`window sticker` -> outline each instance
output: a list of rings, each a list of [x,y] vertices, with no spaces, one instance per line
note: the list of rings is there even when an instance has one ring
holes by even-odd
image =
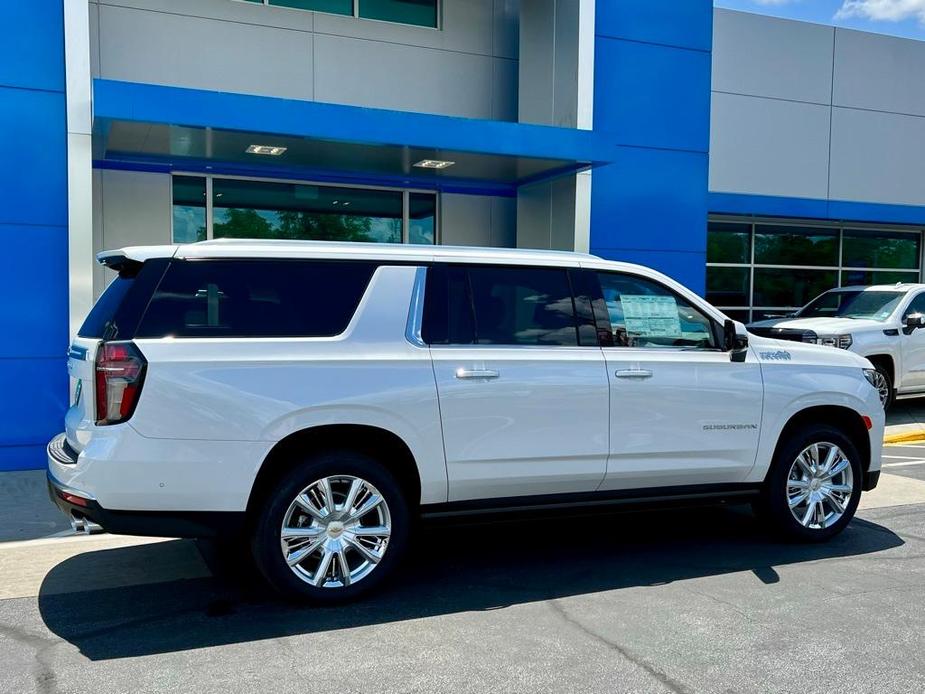
[[[621,298],[625,321],[625,325],[628,336],[639,336],[661,338],[681,338],[682,334],[677,303],[674,296],[633,295],[623,294]]]

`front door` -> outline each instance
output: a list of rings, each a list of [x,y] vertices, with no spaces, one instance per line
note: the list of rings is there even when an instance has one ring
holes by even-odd
[[[568,272],[562,268],[476,265],[450,265],[430,269],[425,302],[424,338],[430,345],[438,391],[446,457],[450,501],[594,491],[603,480],[608,452],[609,386],[604,359],[592,329],[585,340],[577,320]]]
[[[901,391],[917,391],[925,389],[925,328],[918,328],[911,330],[904,326],[906,316],[917,313],[925,314],[925,293],[920,293],[914,297],[907,308],[903,310],[899,337],[901,348],[900,360],[896,365],[896,370],[894,387]]]
[[[729,353],[720,351],[719,326],[689,300],[655,280],[626,273],[598,272],[615,344],[603,349],[611,385],[611,446],[605,481],[601,488],[607,490],[741,482],[754,465],[762,413],[763,387],[759,363],[750,355],[745,362],[731,362]]]

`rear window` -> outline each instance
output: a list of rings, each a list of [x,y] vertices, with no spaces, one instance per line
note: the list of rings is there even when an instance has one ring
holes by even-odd
[[[102,339],[110,336],[105,334],[114,327],[114,320],[116,312],[134,283],[134,277],[117,276],[109,285],[91,310],[78,332],[79,337]]]
[[[110,283],[91,310],[78,332],[79,337],[111,340],[132,338],[153,291],[168,265],[167,258],[155,258],[142,263],[130,262],[123,263],[117,277]]]
[[[376,265],[368,262],[332,262],[272,260],[205,260],[201,261],[176,261],[171,264],[153,296],[136,333],[138,338],[183,337],[327,337],[340,334],[346,329],[368,285]]]

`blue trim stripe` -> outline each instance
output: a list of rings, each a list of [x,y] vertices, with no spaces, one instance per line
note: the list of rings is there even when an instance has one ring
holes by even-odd
[[[377,145],[418,147],[517,157],[544,158],[595,165],[609,163],[616,158],[616,147],[593,131],[508,122],[473,119],[277,98],[99,79],[94,79],[93,107],[95,121],[118,120],[244,131]]]
[[[814,219],[834,221],[896,224],[925,225],[925,206],[902,205],[862,202],[726,193],[710,192],[708,199],[709,212],[716,214],[727,214]]]

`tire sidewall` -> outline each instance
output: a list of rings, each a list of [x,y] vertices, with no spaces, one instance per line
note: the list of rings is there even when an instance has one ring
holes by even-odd
[[[379,587],[393,571],[407,547],[410,525],[410,517],[407,499],[393,476],[376,460],[359,452],[331,450],[312,455],[297,463],[281,477],[267,495],[258,511],[252,533],[252,551],[256,565],[271,586],[286,598],[319,604],[328,604],[352,600]],[[280,548],[280,532],[284,516],[298,493],[322,477],[349,475],[363,479],[376,487],[388,505],[392,526],[388,546],[382,560],[365,578],[349,586],[340,588],[322,588],[313,586],[298,578],[285,561]]]
[[[893,380],[889,371],[884,365],[877,363],[879,364],[875,364],[875,370],[881,374],[886,380],[889,390],[889,396],[887,401],[884,405],[884,410],[889,410],[895,399],[895,390]]]
[[[841,532],[853,518],[860,500],[862,479],[861,457],[856,447],[850,439],[836,428],[826,425],[812,425],[798,431],[779,447],[765,484],[763,507],[776,529],[789,538],[807,542],[824,541]],[[853,478],[853,490],[844,514],[833,524],[823,529],[806,528],[796,520],[790,510],[787,497],[787,481],[791,467],[799,454],[810,445],[824,442],[831,443],[838,446],[850,462]]]

